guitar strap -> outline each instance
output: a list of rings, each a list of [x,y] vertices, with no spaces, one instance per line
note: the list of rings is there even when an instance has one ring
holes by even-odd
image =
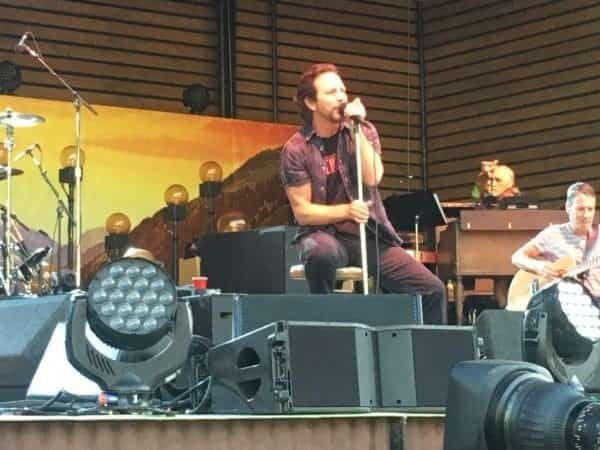
[[[598,261],[596,259],[600,258],[600,255],[594,255],[599,234],[598,225],[592,227],[587,237],[583,256],[583,260],[589,263],[591,265],[577,277],[582,281],[586,279],[589,274],[589,271],[592,266],[598,265]],[[594,298],[595,302],[597,300]]]
[[[593,255],[598,239],[599,232],[598,225],[594,225],[596,226],[592,226],[591,230],[588,234],[586,241],[586,245],[584,250],[583,259],[585,262]]]

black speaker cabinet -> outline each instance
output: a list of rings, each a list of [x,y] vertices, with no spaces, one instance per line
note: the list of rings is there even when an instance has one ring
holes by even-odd
[[[377,328],[377,342],[382,408],[442,407],[446,406],[448,380],[451,369],[458,361],[473,360],[475,356],[472,331],[472,327],[440,326],[402,326]]]
[[[308,284],[303,280],[291,280],[288,274],[290,266],[300,263],[298,253],[292,241],[296,233],[297,227],[279,226],[231,233],[216,233],[204,235],[196,241],[197,252],[201,259],[201,273],[208,277],[208,287],[218,289],[227,293],[247,293],[251,294],[262,293],[309,293]]]
[[[522,349],[522,326],[524,317],[524,313],[520,311],[492,310],[485,310],[479,315],[475,325],[476,346],[479,359],[498,359],[507,360],[524,361]]]
[[[356,294],[299,295],[295,294],[286,295],[239,295],[234,297],[233,314],[234,335],[239,336],[250,331],[269,323],[282,320],[302,321],[337,322],[349,322],[365,324],[371,326],[402,325],[422,324],[421,296],[414,294],[380,294],[367,296]]]
[[[221,295],[197,295],[181,296],[179,301],[185,301],[189,303],[191,308],[193,323],[193,334],[202,336],[207,338],[215,345],[229,340],[233,337],[232,322],[232,317],[233,301],[236,296],[235,294],[223,294]]]
[[[369,327],[357,324],[310,323],[282,321],[270,324],[211,349],[208,356],[209,372],[213,379],[212,411],[216,413],[275,413],[325,411],[365,411],[377,405],[376,373],[374,331]]]
[[[7,298],[0,301],[0,401],[6,401],[24,399],[29,385],[53,331],[57,323],[64,319],[67,301],[66,295],[35,298]]]

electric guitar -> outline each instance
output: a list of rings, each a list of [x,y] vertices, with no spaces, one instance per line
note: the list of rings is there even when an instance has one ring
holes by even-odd
[[[510,284],[507,296],[507,304],[506,309],[516,311],[525,311],[532,296],[536,292],[553,284],[565,278],[575,278],[587,271],[591,268],[600,265],[600,254],[577,266],[575,260],[570,256],[561,257],[550,265],[556,271],[560,271],[564,273],[561,278],[550,278],[520,269],[514,276]],[[535,292],[533,292],[532,286],[536,286]]]

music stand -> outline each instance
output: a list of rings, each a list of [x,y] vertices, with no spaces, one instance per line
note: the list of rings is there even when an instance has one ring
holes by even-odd
[[[422,190],[403,194],[390,196],[384,200],[384,205],[389,219],[396,230],[407,231],[414,231],[415,235],[415,256],[419,258],[419,242],[418,235],[420,226],[431,227],[446,225],[447,220],[438,198],[436,194],[428,190]]]

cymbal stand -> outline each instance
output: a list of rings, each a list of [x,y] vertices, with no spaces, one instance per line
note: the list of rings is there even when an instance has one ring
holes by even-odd
[[[81,175],[82,174],[81,163],[81,106],[84,106],[95,115],[98,115],[95,109],[72,87],[58,74],[52,68],[44,59],[34,37],[31,33],[36,47],[36,51],[23,42],[21,45],[27,52],[41,63],[72,95],[75,112],[75,145],[76,149],[75,184],[75,191],[76,199],[74,217],[76,218],[75,223],[76,230],[75,235],[76,263],[75,274],[76,278],[75,283],[78,289],[81,285],[81,268],[82,264],[81,257],[82,215]]]
[[[12,218],[12,151],[14,147],[14,129],[11,125],[5,124],[6,129],[4,147],[7,153],[7,187],[6,210],[3,217],[4,230],[2,255],[3,263],[3,284],[6,295],[12,295],[12,263],[11,240]],[[8,110],[8,115],[12,112]]]

